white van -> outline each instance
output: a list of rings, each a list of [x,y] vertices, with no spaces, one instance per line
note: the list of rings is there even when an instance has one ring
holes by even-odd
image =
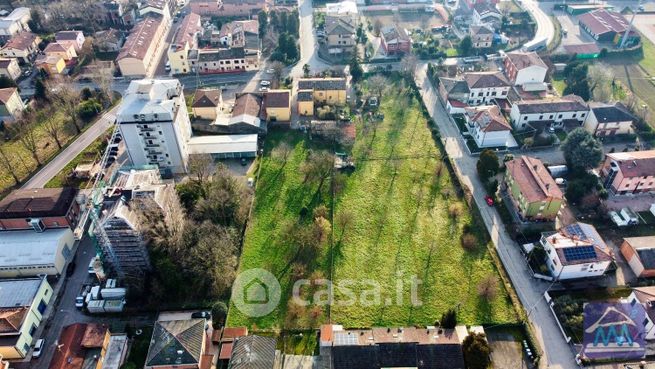
[[[42,351],[44,344],[44,339],[38,339],[35,344],[32,356],[33,359],[38,358],[41,356]]]

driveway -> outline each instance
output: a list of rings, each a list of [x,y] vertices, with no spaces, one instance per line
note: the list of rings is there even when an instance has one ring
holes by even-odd
[[[289,75],[294,78],[303,76],[303,65],[308,63],[312,72],[321,71],[330,67],[330,65],[319,58],[317,50],[317,41],[314,34],[313,23],[313,9],[312,0],[299,0],[298,6],[300,22],[299,39],[301,59],[290,69]]]
[[[557,368],[577,368],[571,347],[565,342],[554,318],[542,295],[548,286],[532,278],[518,244],[510,238],[495,208],[487,206],[484,199],[486,189],[478,179],[476,168],[476,158],[470,156],[466,153],[465,144],[462,140],[456,127],[451,121],[447,113],[439,100],[438,95],[426,76],[427,65],[423,64],[418,69],[415,77],[418,85],[422,87],[421,92],[424,102],[431,116],[438,125],[444,145],[449,156],[455,165],[455,169],[463,185],[469,188],[479,209],[485,224],[500,258],[533,327],[537,341],[543,352],[541,363],[542,367]]]

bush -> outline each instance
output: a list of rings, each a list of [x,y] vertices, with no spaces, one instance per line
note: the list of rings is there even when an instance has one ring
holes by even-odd
[[[85,121],[89,121],[96,116],[97,116],[100,111],[102,111],[102,106],[96,99],[91,99],[81,102],[77,108],[77,112],[80,118]]]
[[[449,310],[442,314],[441,320],[440,322],[440,326],[446,329],[453,329],[456,327],[457,323],[457,311],[454,309],[449,309]]]
[[[461,243],[463,248],[468,251],[472,251],[476,248],[477,244],[477,240],[475,236],[473,234],[467,233],[462,235],[461,239]]]
[[[226,304],[222,301],[218,301],[213,305],[211,310],[212,314],[212,323],[214,328],[216,329],[223,326],[226,316],[227,318],[228,309]]]
[[[462,347],[467,369],[487,369],[490,364],[490,356],[491,350],[484,334],[480,333],[472,333],[465,338]]]
[[[460,204],[458,203],[454,203],[450,205],[448,209],[448,212],[451,217],[455,219],[459,217],[462,213],[462,208]]]

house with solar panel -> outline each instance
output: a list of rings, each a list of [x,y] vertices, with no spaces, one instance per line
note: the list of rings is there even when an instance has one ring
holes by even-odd
[[[578,222],[562,228],[555,232],[549,232],[543,233],[540,242],[547,255],[546,264],[554,280],[570,280],[603,276],[613,260],[612,252],[593,226],[589,224]]]

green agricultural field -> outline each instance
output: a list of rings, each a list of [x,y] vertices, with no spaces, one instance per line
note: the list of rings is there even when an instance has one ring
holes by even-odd
[[[368,289],[365,280],[375,281],[381,288],[381,306],[366,306],[368,299],[349,306],[340,305],[339,301],[348,297],[336,289],[335,298],[336,304],[331,311],[331,320],[349,327],[434,324],[449,307],[458,309],[461,322],[472,324],[516,321],[515,312],[500,282],[496,294],[491,299],[481,298],[477,287],[484,278],[500,278],[486,247],[479,240],[472,251],[465,251],[459,242],[465,228],[474,228],[470,214],[463,201],[455,195],[455,190],[445,166],[436,176],[442,158],[416,100],[406,95],[394,94],[383,99],[382,109],[386,118],[374,128],[358,129],[358,137],[354,150],[358,169],[348,178],[344,191],[336,200],[335,220],[346,212],[353,219],[343,228],[339,228],[339,220],[335,222],[335,243],[333,280],[336,286],[345,281],[352,281],[363,289]],[[409,280],[413,275],[422,281],[418,288],[418,296],[422,306],[412,306]],[[449,215],[451,205],[463,210],[457,218]],[[398,280],[405,280],[403,287],[398,287]],[[470,232],[479,234],[479,230]]]

